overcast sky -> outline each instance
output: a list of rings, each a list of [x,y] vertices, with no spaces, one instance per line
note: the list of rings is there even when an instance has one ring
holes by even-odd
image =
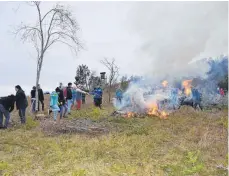
[[[41,76],[40,83],[44,90],[52,90],[57,86],[60,81],[64,83],[73,82],[77,66],[80,64],[86,64],[91,69],[99,72],[108,70],[99,62],[105,57],[115,58],[119,67],[121,75],[168,74],[183,74],[187,71],[186,67],[192,59],[198,59],[204,57],[215,57],[221,54],[227,54],[228,8],[227,2],[63,2],[62,4],[70,7],[80,26],[81,32],[78,34],[84,43],[86,49],[80,52],[76,58],[66,46],[58,45],[53,46],[45,56],[43,68]],[[37,18],[36,9],[22,2],[0,2],[0,23],[1,21],[0,36],[1,46],[0,51],[1,55],[0,60],[0,97],[14,92],[14,86],[19,83],[28,95],[32,87],[35,83],[36,73],[36,67],[35,52],[30,44],[23,43],[11,33],[14,27],[22,22],[32,24],[36,22]],[[53,2],[42,2],[42,12],[43,14],[56,3]],[[193,70],[187,73],[192,74]]]

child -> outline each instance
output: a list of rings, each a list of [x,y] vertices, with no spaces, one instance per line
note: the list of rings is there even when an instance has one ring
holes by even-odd
[[[71,112],[72,100],[73,97],[72,96],[72,83],[68,83],[68,86],[66,90],[66,97],[68,108],[68,113],[70,116]]]
[[[58,95],[56,91],[53,91],[50,96],[50,106],[52,113],[53,111],[53,116],[55,122],[57,119],[58,113],[60,110],[59,106],[58,105]]]
[[[76,100],[77,94],[75,86],[74,86],[72,90],[72,101],[73,107],[76,103]]]
[[[65,99],[63,94],[63,90],[62,90],[58,87],[57,86],[56,91],[58,94],[58,103],[60,110],[60,119],[64,117],[65,117],[66,114],[68,109]]]
[[[81,109],[82,99],[82,94],[89,94],[87,92],[83,91],[80,89],[80,85],[75,87],[74,88],[76,92],[76,96],[77,108],[76,106],[77,110],[79,110]]]
[[[34,85],[31,91],[31,103],[32,113],[35,113],[36,109],[35,111],[36,101],[36,88]]]

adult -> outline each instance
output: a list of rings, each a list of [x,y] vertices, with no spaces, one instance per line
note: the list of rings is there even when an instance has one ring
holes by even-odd
[[[223,88],[220,88],[220,95],[224,97],[225,96],[225,92],[224,92]]]
[[[34,85],[31,91],[31,95],[30,93],[31,97],[31,101],[32,111],[33,113],[37,110],[35,110],[36,104],[36,88]]]
[[[16,107],[19,112],[19,116],[22,124],[25,124],[26,122],[26,108],[28,107],[28,103],[27,98],[24,92],[20,86],[18,84],[16,87],[15,85],[16,95]]]
[[[42,111],[44,111],[44,96],[43,91],[40,86],[40,84],[38,84],[38,95],[39,99],[38,108],[38,112],[40,109],[40,102],[42,106]]]
[[[120,87],[116,90],[116,91],[115,95],[116,93],[116,98],[119,102],[120,104],[122,102],[123,94],[123,92]]]
[[[197,90],[199,89],[193,88],[192,87],[192,92],[193,106],[194,110],[195,108],[196,110],[198,105],[200,109],[203,110],[203,108],[201,104],[201,93]]]
[[[72,82],[68,83],[68,85],[66,89],[66,97],[68,108],[68,113],[70,116],[71,112],[72,100],[73,97],[72,96],[72,83],[70,83]]]
[[[95,106],[100,108],[101,110],[102,98],[103,92],[101,88],[98,86],[97,89],[96,87],[92,93],[94,96],[94,104]]]
[[[65,117],[67,112],[68,108],[66,104],[65,98],[64,97],[63,90],[62,90],[58,87],[57,86],[56,91],[58,95],[58,102],[60,110],[60,119]]]
[[[173,107],[174,111],[178,106],[179,104],[178,95],[178,89],[177,88],[173,88],[171,91],[170,97],[171,99],[171,103]]]
[[[14,109],[15,97],[14,95],[8,95],[10,96],[0,98],[0,129],[6,129],[8,126],[10,118],[10,114],[13,110]],[[3,124],[3,114],[5,117],[5,121],[3,126]]]

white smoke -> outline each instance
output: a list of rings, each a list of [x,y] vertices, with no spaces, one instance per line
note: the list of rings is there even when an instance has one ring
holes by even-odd
[[[145,109],[150,104],[167,99],[173,100],[173,96],[169,87],[166,91],[159,87],[157,91],[148,96],[143,96],[148,91],[144,84],[153,87],[157,85],[161,86],[161,80],[167,80],[172,88],[173,80],[177,79],[181,82],[184,77],[192,78],[199,77],[205,78],[206,73],[209,69],[209,65],[205,62],[195,62],[202,59],[211,57],[213,58],[228,53],[227,33],[228,29],[228,7],[227,2],[137,2],[130,11],[129,15],[129,19],[130,30],[134,36],[138,36],[141,42],[139,45],[141,46],[136,52],[136,57],[145,79],[142,83],[132,83],[124,95],[131,98],[131,104],[129,100],[124,98],[122,104],[116,105],[116,109],[123,110],[125,107],[133,105],[124,111],[138,112]],[[218,104],[222,101],[222,97],[216,93],[216,85],[207,84],[199,90],[203,96],[202,100],[203,105]],[[192,100],[191,96],[186,98]],[[173,101],[173,105],[178,103]]]
[[[141,48],[138,49],[136,53],[136,58],[141,61],[138,66],[143,68],[143,74],[146,74],[154,76],[161,77],[169,75],[173,75],[174,77],[185,76],[204,76],[209,67],[205,64],[199,65],[190,64],[191,60],[196,60],[207,57],[214,57],[228,53],[228,45],[227,41],[228,29],[228,6],[227,2],[161,2],[137,2],[134,7],[130,11],[129,16],[131,20],[129,20],[130,30],[134,36],[137,35],[141,40]]]

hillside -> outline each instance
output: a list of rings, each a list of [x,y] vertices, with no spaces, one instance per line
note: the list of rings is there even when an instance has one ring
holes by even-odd
[[[155,117],[129,118],[124,118],[116,116],[111,116],[113,109],[110,105],[105,104],[103,110],[95,109],[88,98],[87,103],[81,111],[73,111],[71,116],[57,124],[50,118],[37,121],[33,121],[29,116],[26,126],[21,126],[16,122],[18,117],[13,117],[14,127],[4,131],[0,131],[0,157],[1,155],[0,170],[3,175],[51,175],[56,176],[60,175],[85,176],[129,175],[162,176],[166,175],[177,176],[181,175],[206,176],[220,176],[227,175],[225,168],[227,165],[227,138],[228,134],[227,129],[227,120],[228,110],[207,110],[203,112],[193,110],[192,108],[185,107],[171,115],[166,120]]]

